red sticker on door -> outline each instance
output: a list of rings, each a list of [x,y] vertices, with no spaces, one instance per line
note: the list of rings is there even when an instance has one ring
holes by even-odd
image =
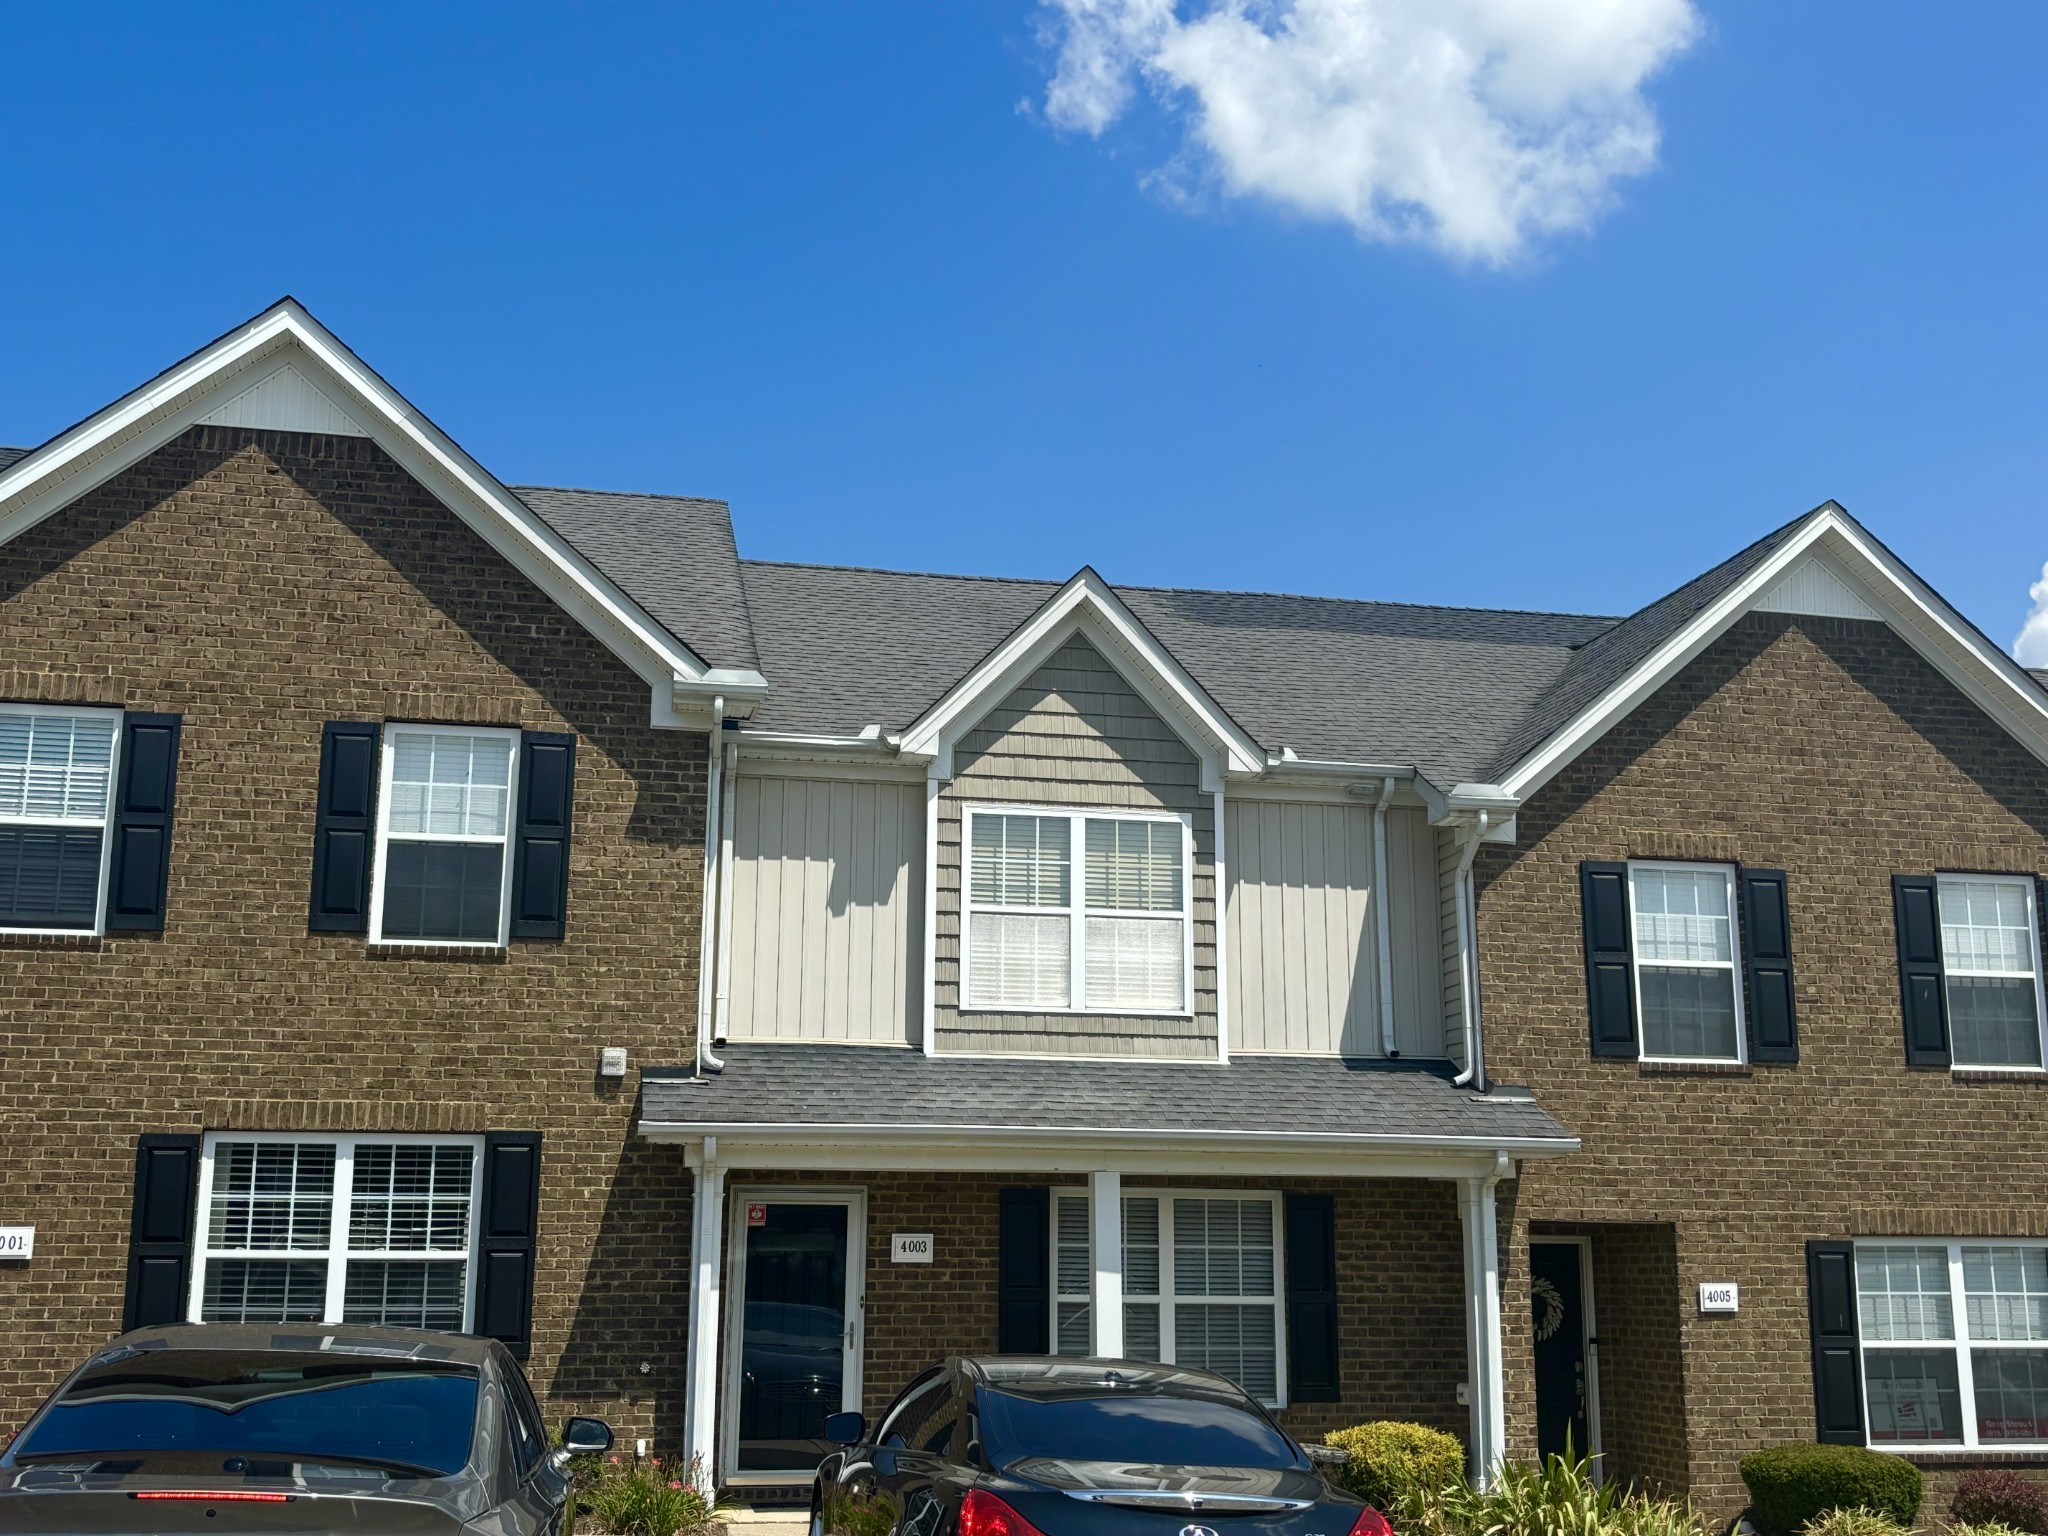
[[[765,1203],[748,1203],[746,1220],[749,1227],[762,1227],[766,1225],[767,1219],[767,1209]]]

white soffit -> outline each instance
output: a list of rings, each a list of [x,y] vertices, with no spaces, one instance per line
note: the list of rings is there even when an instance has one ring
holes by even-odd
[[[1884,617],[1836,568],[1817,552],[1811,552],[1770,586],[1754,605],[1757,611],[1813,616],[1882,621]]]
[[[362,437],[371,436],[361,424],[288,361],[199,419],[201,424]]]

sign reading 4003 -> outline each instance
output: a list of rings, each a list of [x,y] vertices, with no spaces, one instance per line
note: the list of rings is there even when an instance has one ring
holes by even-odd
[[[0,1261],[29,1259],[33,1256],[35,1232],[34,1226],[0,1226]]]

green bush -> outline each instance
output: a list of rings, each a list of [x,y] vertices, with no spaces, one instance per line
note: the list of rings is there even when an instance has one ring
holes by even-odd
[[[1351,1460],[1333,1471],[1336,1482],[1383,1512],[1394,1512],[1411,1491],[1434,1492],[1461,1479],[1465,1462],[1463,1443],[1443,1431],[1413,1423],[1381,1421],[1329,1432],[1324,1443],[1348,1452]]]
[[[673,1474],[658,1458],[627,1464],[614,1457],[603,1466],[596,1481],[585,1492],[580,1503],[609,1536],[698,1536],[713,1520],[712,1500],[697,1486],[703,1481],[693,1463],[688,1479]]]
[[[1689,1503],[1658,1500],[1624,1490],[1617,1482],[1595,1483],[1590,1461],[1568,1453],[1549,1457],[1540,1467],[1518,1462],[1503,1463],[1489,1488],[1483,1494],[1458,1481],[1432,1494],[1408,1498],[1394,1524],[1402,1536],[1705,1536],[1701,1522]]]
[[[2004,1523],[1993,1521],[1971,1523],[1967,1522],[1951,1524],[1947,1529],[1946,1536],[2034,1536],[2034,1533],[2025,1532]]]
[[[1804,1527],[1803,1536],[1911,1536],[1907,1529],[1886,1516],[1861,1508],[1830,1510],[1813,1518]]]
[[[1766,1530],[1781,1533],[1798,1532],[1818,1516],[1837,1510],[1860,1509],[1883,1515],[1902,1527],[1911,1528],[1922,1499],[1923,1483],[1920,1471],[1904,1459],[1860,1447],[1828,1444],[1794,1444],[1757,1451],[1740,1460],[1740,1473],[1750,1493],[1752,1516]]]

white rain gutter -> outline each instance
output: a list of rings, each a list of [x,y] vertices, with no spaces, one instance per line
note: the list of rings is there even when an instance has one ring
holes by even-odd
[[[717,928],[716,987],[712,1039],[714,1045],[723,1044],[728,1037],[732,963],[734,835],[738,789],[739,742],[735,740],[725,745],[717,900],[718,913]]]
[[[1377,974],[1382,1045],[1384,1055],[1390,1059],[1398,1057],[1392,979],[1391,942],[1391,918],[1388,900],[1389,886],[1386,819],[1388,806],[1394,796],[1398,780],[1393,774],[1382,777],[1380,796],[1373,809],[1374,890],[1373,897],[1377,945]]]
[[[716,935],[720,861],[718,835],[721,824],[724,704],[724,695],[715,696],[711,703],[712,726],[708,744],[707,793],[700,928],[699,997],[696,1031],[696,1067],[699,1077],[707,1070],[722,1071],[725,1064],[709,1050],[708,1031],[711,1020],[713,997],[711,959]]]
[[[1458,1086],[1470,1086],[1483,1093],[1488,1087],[1483,1063],[1483,1043],[1477,993],[1476,940],[1476,903],[1470,874],[1479,847],[1490,820],[1489,811],[1478,810],[1458,862],[1454,883],[1463,1031],[1466,1066],[1452,1081]]]

